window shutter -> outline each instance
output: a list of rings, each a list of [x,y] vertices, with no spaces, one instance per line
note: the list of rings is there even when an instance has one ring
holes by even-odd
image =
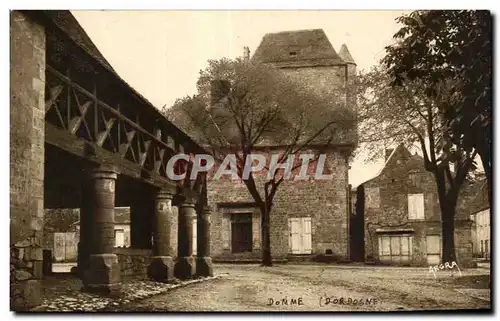
[[[300,236],[301,226],[300,222],[298,218],[291,218],[290,221],[290,235],[291,241],[290,239],[292,255],[293,254],[300,254],[301,247],[301,243]]]
[[[289,253],[293,252],[292,251],[292,238],[291,223],[292,225],[291,220],[291,218],[289,218],[288,221],[288,230],[289,234],[288,243]]]
[[[409,194],[408,197],[408,218],[411,219],[425,219],[424,206],[424,194]]]
[[[254,212],[252,216],[252,228],[253,248],[254,250],[258,250],[260,249],[261,229],[260,212]]]
[[[193,219],[193,227],[192,225],[193,231],[193,238],[192,250],[193,256],[196,256],[197,254],[197,218]]]
[[[441,259],[441,237],[438,235],[426,235],[426,241],[427,259],[427,263],[431,265],[438,264],[440,264],[439,263]]]
[[[222,219],[222,241],[223,249],[228,250],[230,249],[230,218],[228,214],[223,214]]]
[[[415,219],[415,212],[414,199],[413,195],[408,195],[408,218],[411,219]]]
[[[415,196],[416,218],[419,219],[423,219],[425,218],[424,211],[424,195],[422,194],[416,194]]]
[[[312,252],[312,243],[311,222],[311,217],[306,217],[302,219],[302,246],[303,254],[311,254]]]

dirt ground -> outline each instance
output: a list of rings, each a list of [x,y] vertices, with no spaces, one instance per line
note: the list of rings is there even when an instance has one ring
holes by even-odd
[[[362,266],[310,265],[294,265],[288,264],[269,267],[261,267],[257,265],[217,265],[213,268],[217,274],[224,274],[220,279],[192,285],[116,308],[120,311],[278,311],[388,311],[470,309],[491,309],[489,298],[489,269],[474,269],[461,271],[462,275],[439,271],[435,278],[426,268],[405,268]]]

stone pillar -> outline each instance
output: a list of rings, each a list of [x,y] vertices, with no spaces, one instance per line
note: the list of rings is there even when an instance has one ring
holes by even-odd
[[[114,232],[115,183],[117,178],[117,173],[115,168],[102,166],[92,171],[92,190],[93,210],[92,214],[93,228],[93,236],[90,249],[91,253],[89,259],[89,268],[85,271],[84,280],[84,291],[108,294],[119,292],[120,288],[120,268],[117,255],[114,252],[115,239]]]
[[[174,264],[172,256],[170,243],[171,239],[173,214],[172,207],[172,193],[166,190],[162,190],[158,192],[155,201],[153,241],[153,255],[148,270],[148,276],[156,281],[165,282],[171,281],[174,277]]]
[[[197,220],[198,224],[197,229],[197,247],[196,270],[196,274],[199,276],[212,276],[213,274],[212,262],[210,249],[211,247],[211,233],[210,235],[211,227],[211,211],[209,207],[205,206],[200,212]]]
[[[183,200],[179,206],[178,222],[179,220],[178,229],[179,240],[178,247],[178,260],[175,266],[175,276],[181,279],[187,279],[193,277],[196,272],[196,264],[195,259],[192,255],[193,250],[192,246],[193,242],[193,221],[196,215],[193,203],[187,200]]]

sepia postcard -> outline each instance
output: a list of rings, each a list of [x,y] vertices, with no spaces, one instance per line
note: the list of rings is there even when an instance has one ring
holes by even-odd
[[[492,119],[492,13],[485,10],[342,11],[160,10],[154,11],[10,10],[10,310],[16,312],[418,312],[492,312],[491,286]]]

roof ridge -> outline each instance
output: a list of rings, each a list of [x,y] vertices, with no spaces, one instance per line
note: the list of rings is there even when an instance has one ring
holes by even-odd
[[[325,31],[321,28],[312,28],[308,29],[294,29],[281,31],[275,32],[269,32],[264,35],[279,34],[288,33],[301,32],[320,31],[324,32]]]
[[[329,59],[331,60],[327,65],[337,65],[345,63],[336,51],[323,29],[318,28],[316,29],[304,29],[267,33],[264,36],[256,49],[252,58],[263,63],[288,62],[297,63],[301,61]]]
[[[384,170],[387,166],[390,161],[395,154],[397,150],[401,148],[406,148],[402,145],[404,144],[400,144],[393,148],[393,149],[391,153],[384,162],[383,166],[380,168],[376,175],[375,175],[371,178],[358,184],[356,187],[358,187],[368,182],[373,180],[381,175]]]

